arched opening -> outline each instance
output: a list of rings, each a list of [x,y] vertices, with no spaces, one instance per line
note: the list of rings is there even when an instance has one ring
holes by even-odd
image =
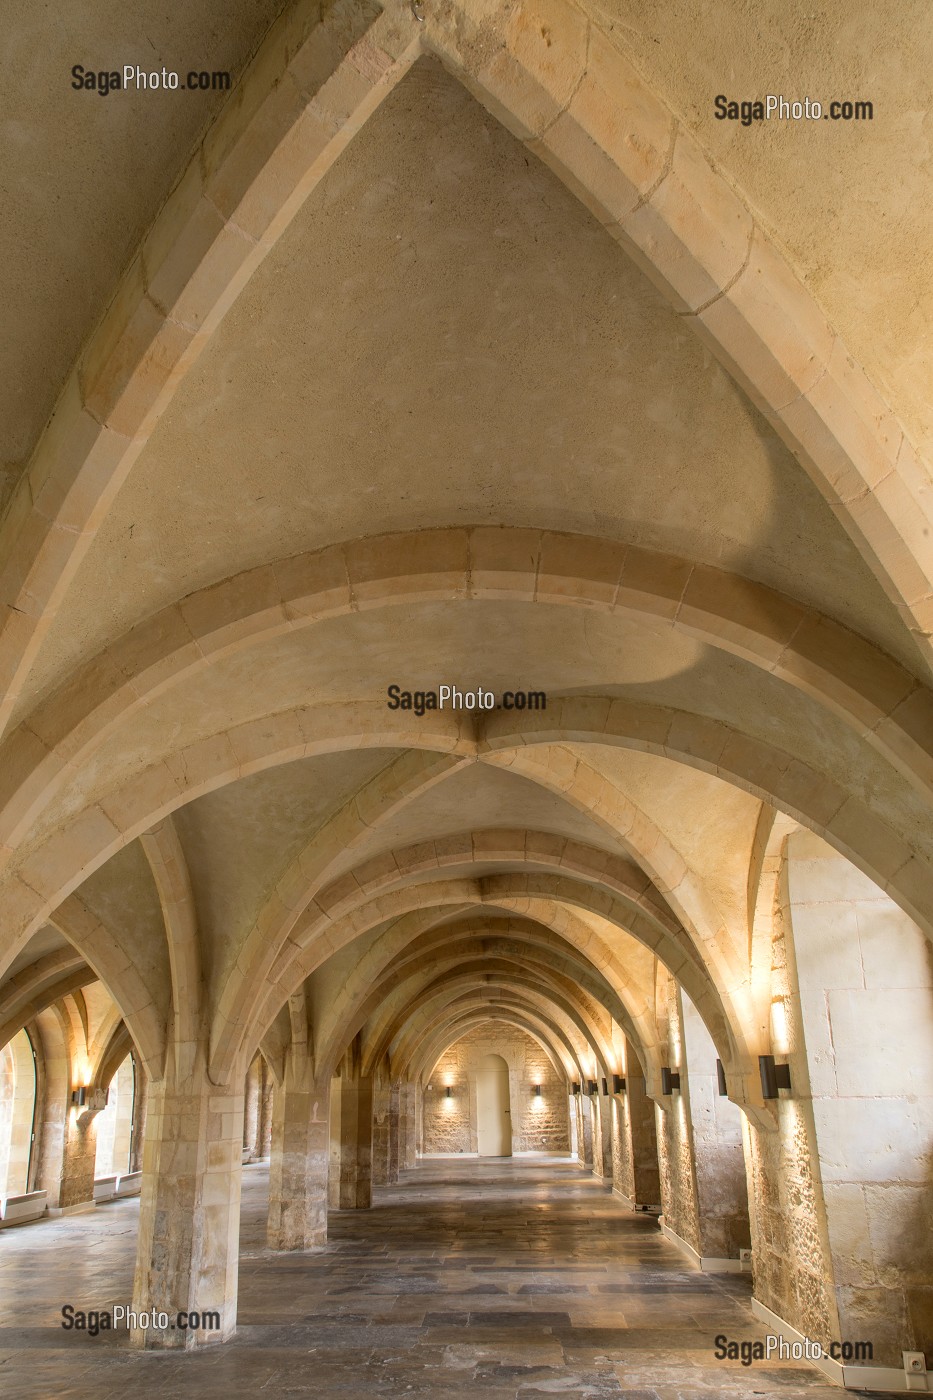
[[[136,1091],[136,1076],[133,1056],[129,1053],[116,1070],[109,1087],[107,1104],[97,1117],[96,1134],[95,1180],[123,1174],[131,1170]]]
[[[477,1149],[479,1157],[510,1157],[512,1153],[511,1113],[508,1064],[503,1057],[495,1053],[489,1053],[483,1057],[476,1071],[477,1137]]]
[[[29,1190],[36,1098],[36,1077],[35,1056],[27,1031],[23,1028],[0,1052],[0,1202],[8,1197],[24,1194]]]

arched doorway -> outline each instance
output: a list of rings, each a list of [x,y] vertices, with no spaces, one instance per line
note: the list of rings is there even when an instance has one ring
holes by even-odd
[[[483,1057],[476,1072],[477,1136],[478,1156],[506,1157],[512,1155],[512,1141],[510,1109],[509,1073],[505,1058],[492,1052]]]
[[[130,1166],[135,1100],[135,1066],[132,1054],[128,1054],[117,1069],[109,1086],[107,1106],[98,1116],[96,1126],[95,1180],[127,1173]]]
[[[36,1097],[36,1070],[32,1042],[24,1028],[6,1045],[0,1049],[0,1199],[29,1192]]]

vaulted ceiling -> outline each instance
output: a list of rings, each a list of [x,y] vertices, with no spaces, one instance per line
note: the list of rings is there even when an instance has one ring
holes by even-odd
[[[217,133],[297,83],[304,103],[322,74],[275,75],[277,3],[171,13],[79,7],[58,19],[24,8],[3,41],[24,89],[3,121],[13,199],[4,200],[0,294],[10,311],[1,363],[5,534],[11,561],[32,540],[26,514],[92,421],[122,441],[123,474],[105,481],[113,446],[67,499],[65,555],[7,571],[9,675],[2,824],[7,1002],[28,1008],[28,976],[69,939],[111,990],[154,1074],[184,998],[224,1072],[259,1045],[284,1054],[299,996],[321,1054],[336,1063],[351,1037],[364,1032],[372,1054],[415,1052],[484,996],[575,1054],[625,1028],[651,1068],[658,966],[680,977],[731,1064],[754,1051],[762,1020],[751,991],[748,916],[775,810],[823,834],[929,928],[933,920],[932,728],[924,596],[897,589],[931,564],[929,535],[885,536],[844,493],[836,460],[898,423],[897,468],[920,504],[929,503],[928,439],[931,207],[915,194],[929,174],[916,52],[933,38],[928,6],[903,6],[896,21],[835,6],[791,25],[781,4],[722,13],[681,0],[660,13],[639,3],[463,7],[478,29],[455,62],[428,0],[424,44],[410,10],[326,9],[325,110],[343,80],[375,84],[332,155],[283,201],[246,277],[219,293],[218,310],[169,314],[148,284],[136,313],[195,336],[178,362],[143,356],[124,407],[102,410],[93,365],[124,373],[107,336],[135,285],[134,255],[166,200],[188,210],[188,184],[226,149]],[[638,150],[648,96],[694,144],[709,202],[689,215],[702,230],[732,199],[757,232],[714,300],[773,258],[791,324],[851,355],[838,375],[850,388],[859,362],[884,411],[836,427],[825,474],[786,426],[796,400],[767,396],[724,332],[667,286],[662,232],[628,247],[593,194],[604,174],[527,135],[482,44],[491,35],[556,84],[577,23],[588,23],[589,62],[610,98],[605,138]],[[40,49],[63,69],[141,61],[232,70],[232,94],[77,94],[33,81]],[[781,92],[875,100],[874,124],[738,127],[712,119],[715,93],[755,96],[768,65]],[[413,715],[385,708],[388,684],[546,691],[546,712]],[[104,338],[69,387],[87,413],[62,446],[48,415],[101,318]],[[366,37],[391,21],[405,68],[390,87]],[[142,282],[188,254],[189,225],[173,244],[149,235]],[[285,14],[290,63],[315,27],[311,6]],[[259,186],[261,132],[242,157]],[[677,168],[676,146],[638,213]]]

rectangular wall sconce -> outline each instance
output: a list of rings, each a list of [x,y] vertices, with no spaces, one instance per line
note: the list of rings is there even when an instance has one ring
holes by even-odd
[[[773,1056],[769,1055],[759,1056],[759,1066],[763,1099],[778,1099],[778,1089],[791,1089],[790,1068],[788,1064],[776,1064]]]
[[[448,1099],[452,1097],[452,1087],[449,1085],[447,1085],[445,1091],[445,1095]]]
[[[602,1092],[603,1096],[608,1096],[609,1092],[608,1083],[607,1077],[603,1076],[601,1081],[602,1085]]]
[[[535,1097],[540,1097],[542,1092],[542,1086],[539,1084],[534,1084],[534,1093]]]
[[[72,1091],[71,1100],[72,1104],[81,1107],[86,1106],[88,1091],[86,1086],[82,1086]]]
[[[581,1091],[581,1084],[576,1081],[571,1082],[571,1093],[575,1095],[579,1095]]]
[[[589,1095],[596,1095],[598,1092],[598,1085],[596,1080],[590,1079],[587,1082]]]
[[[625,1091],[626,1083],[625,1077],[619,1074],[613,1074],[613,1093],[618,1094]]]
[[[673,1071],[668,1067],[662,1067],[661,1071],[662,1091],[662,1095],[669,1095],[674,1091],[680,1091],[680,1075],[679,1071]]]
[[[717,1058],[716,1063],[718,1090],[719,1096],[727,1096],[728,1094],[725,1072],[721,1060]]]

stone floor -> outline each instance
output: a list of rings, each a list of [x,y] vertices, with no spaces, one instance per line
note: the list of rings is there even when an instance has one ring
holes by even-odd
[[[272,1255],[264,1249],[267,1169],[244,1168],[238,1335],[230,1344],[190,1355],[130,1352],[123,1334],[103,1333],[95,1339],[60,1327],[60,1305],[104,1309],[130,1301],[138,1202],[116,1202],[87,1215],[0,1232],[0,1394],[3,1400],[197,1396],[199,1400],[251,1395],[452,1400],[478,1394],[493,1400],[551,1396],[648,1400],[707,1400],[713,1396],[824,1400],[841,1395],[808,1365],[754,1366],[716,1362],[712,1353],[717,1332],[737,1340],[764,1335],[750,1313],[747,1277],[700,1275],[661,1237],[654,1219],[630,1213],[598,1182],[564,1158],[502,1161],[433,1161],[407,1173],[399,1187],[380,1191],[372,1211],[332,1213],[328,1250],[314,1255]]]

